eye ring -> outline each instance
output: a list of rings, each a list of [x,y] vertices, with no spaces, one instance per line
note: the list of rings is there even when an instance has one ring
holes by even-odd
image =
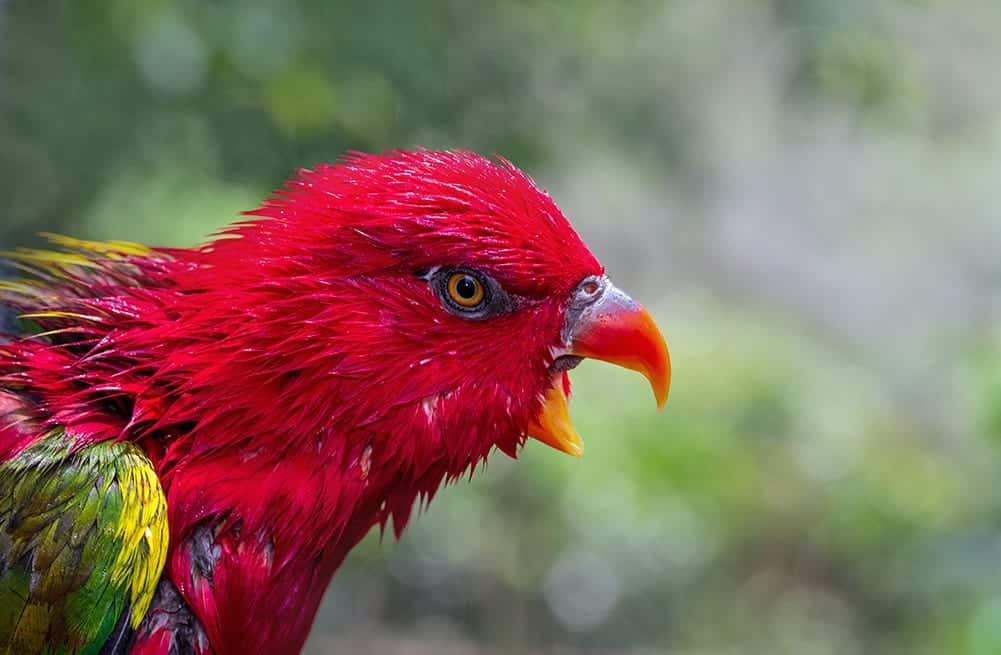
[[[450,300],[463,309],[476,309],[483,303],[486,297],[486,291],[482,282],[476,277],[466,272],[458,271],[452,273],[447,280],[446,289]]]

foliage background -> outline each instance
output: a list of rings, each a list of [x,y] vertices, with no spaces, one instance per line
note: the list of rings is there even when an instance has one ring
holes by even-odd
[[[1001,332],[1001,75],[1001,4],[991,0],[640,0],[630,3],[524,0],[500,3],[294,0],[0,0],[0,246],[31,245],[38,230],[184,246],[195,243],[258,202],[295,167],[330,160],[347,149],[378,150],[419,145],[504,153],[548,187],[620,284],[656,310],[672,345],[676,380],[667,411],[657,416],[640,379],[595,363],[578,369],[575,417],[589,451],[577,461],[531,443],[517,463],[496,457],[484,475],[444,491],[399,543],[368,539],[334,581],[310,641],[309,653],[446,653],[924,654],[1001,652]]]

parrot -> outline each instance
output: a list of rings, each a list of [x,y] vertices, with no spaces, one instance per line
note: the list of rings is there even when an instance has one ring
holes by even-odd
[[[369,154],[351,151],[332,162],[298,170],[260,205],[194,248],[152,248],[125,241],[98,242],[45,233],[49,247],[16,249],[1,256],[18,275],[0,282],[0,304],[17,313],[19,330],[0,339],[0,655],[235,655],[301,652],[325,590],[351,549],[373,528],[401,537],[415,506],[426,507],[441,486],[474,473],[495,450],[515,459],[530,438],[576,457],[584,448],[569,415],[570,371],[588,357],[628,368],[647,377],[659,409],[667,400],[671,371],[667,344],[648,310],[617,287],[547,192],[507,159],[468,151],[413,149]]]

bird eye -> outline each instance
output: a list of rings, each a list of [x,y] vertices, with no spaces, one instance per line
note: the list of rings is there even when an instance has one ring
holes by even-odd
[[[475,308],[483,302],[485,297],[485,291],[482,283],[470,274],[461,272],[457,272],[450,275],[447,284],[447,292],[450,299],[461,307],[470,309]]]
[[[507,294],[497,281],[485,273],[465,267],[456,268],[435,267],[428,275],[427,279],[432,290],[439,299],[446,310],[465,319],[476,320],[488,319],[512,311],[515,307],[515,300]]]

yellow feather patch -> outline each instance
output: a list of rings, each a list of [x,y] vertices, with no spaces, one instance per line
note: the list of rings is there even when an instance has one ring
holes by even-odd
[[[61,328],[49,330],[21,337],[22,339],[33,340],[39,340],[58,335],[69,334],[77,332],[85,332],[84,328],[76,327],[67,327],[65,328]]]
[[[27,319],[64,318],[69,318],[90,321],[101,321],[100,317],[73,312],[59,311],[50,311],[46,312],[40,312],[21,314],[18,318]]]
[[[44,232],[39,234],[52,243],[68,249],[92,252],[111,258],[119,258],[125,256],[148,256],[152,254],[152,250],[145,246],[131,242],[114,240],[103,242],[84,240],[52,233]]]
[[[16,293],[25,293],[30,292],[32,284],[27,281],[22,280],[20,281],[4,281],[0,280],[0,291],[8,291]]]
[[[100,269],[106,267],[109,261],[119,262],[129,257],[142,257],[154,255],[152,249],[139,244],[123,241],[111,241],[103,242],[83,240],[51,233],[42,233],[43,238],[64,250],[52,250],[25,248],[0,252],[0,258],[8,260],[10,265],[32,277],[40,273],[56,278],[72,278],[79,274],[79,269]],[[28,279],[14,282],[5,282],[0,290],[29,295],[32,289],[26,287],[32,284]]]
[[[144,460],[145,465],[131,465],[119,467],[118,482],[122,498],[122,508],[117,536],[122,540],[122,548],[113,567],[113,582],[117,584],[127,583],[131,590],[131,608],[130,623],[134,629],[138,628],[151,603],[158,581],[166,559],[169,536],[166,500],[156,473],[138,448],[129,444],[137,456]]]
[[[13,251],[0,252],[0,256],[13,260],[44,267],[51,266],[63,267],[69,266],[96,267],[100,265],[93,260],[81,254],[69,252],[23,248],[19,248]]]

